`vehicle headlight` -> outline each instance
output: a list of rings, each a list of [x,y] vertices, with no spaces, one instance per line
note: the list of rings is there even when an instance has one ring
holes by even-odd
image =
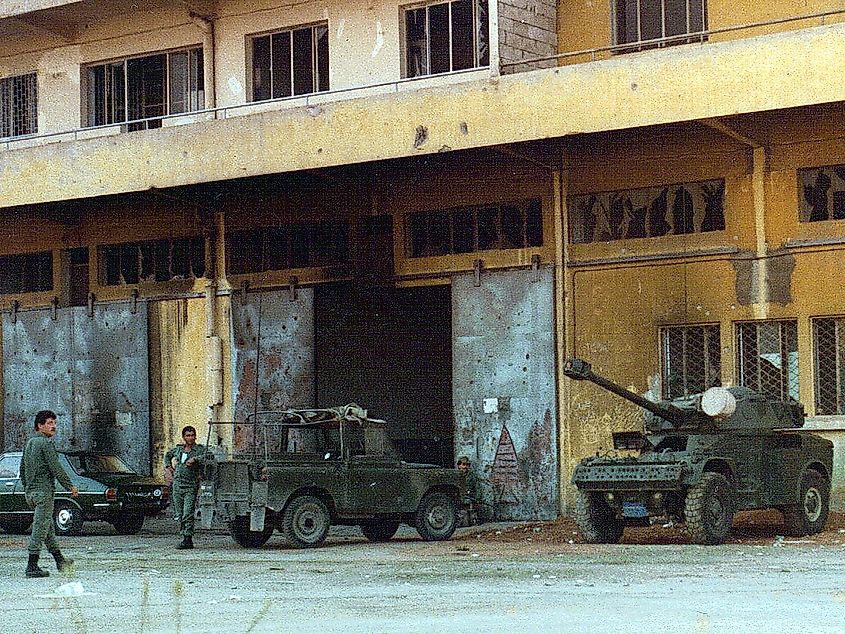
[[[162,493],[162,491],[160,488],[156,488],[153,492],[153,496],[156,497],[161,497]]]

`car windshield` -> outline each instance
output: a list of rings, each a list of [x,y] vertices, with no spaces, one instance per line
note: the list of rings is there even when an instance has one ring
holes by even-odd
[[[78,469],[79,473],[86,473],[90,474],[99,473],[134,473],[119,457],[112,455],[83,455],[79,456]]]

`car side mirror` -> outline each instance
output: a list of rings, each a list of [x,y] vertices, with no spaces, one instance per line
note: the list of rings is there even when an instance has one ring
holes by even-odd
[[[332,456],[331,452],[326,452],[324,456],[324,460],[330,460]]]

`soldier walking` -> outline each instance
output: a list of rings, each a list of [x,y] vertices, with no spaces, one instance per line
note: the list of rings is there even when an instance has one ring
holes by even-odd
[[[52,439],[56,432],[56,414],[48,410],[44,410],[37,413],[34,420],[35,435],[29,439],[24,448],[20,469],[20,478],[23,483],[27,505],[34,510],[33,524],[28,547],[29,558],[25,576],[32,578],[49,576],[49,572],[40,568],[38,562],[42,545],[53,555],[58,572],[65,572],[73,564],[73,560],[64,557],[61,552],[56,537],[53,517],[55,486],[56,479],[64,487],[70,491],[72,497],[78,497],[79,493],[77,487],[73,486],[69,477],[59,462],[56,450]]]
[[[166,453],[164,459],[165,469],[173,469],[172,492],[172,499],[174,508],[179,524],[182,541],[177,545],[177,549],[193,549],[193,542],[196,502],[202,465],[206,454],[206,446],[196,443],[196,429],[192,426],[185,426],[182,430],[182,438],[185,443],[177,445]]]

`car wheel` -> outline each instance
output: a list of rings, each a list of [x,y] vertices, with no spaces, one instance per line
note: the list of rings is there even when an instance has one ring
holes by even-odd
[[[389,520],[380,520],[369,523],[361,524],[361,530],[364,536],[371,542],[384,542],[389,540],[394,536],[398,529],[399,525],[399,521]]]
[[[325,540],[331,525],[331,516],[325,503],[317,497],[306,495],[295,498],[289,503],[283,515],[283,533],[291,546],[298,548],[311,548],[320,546]]]
[[[416,515],[415,527],[422,538],[427,541],[436,541],[445,540],[451,537],[457,527],[458,519],[455,500],[451,496],[441,493],[433,493],[425,496],[418,508]]]
[[[274,524],[271,516],[268,512],[265,521],[264,529],[260,531],[254,531],[250,530],[250,515],[238,516],[229,523],[230,532],[233,539],[236,543],[245,548],[257,548],[263,545],[268,541],[272,534],[274,529]]]
[[[128,514],[117,517],[111,522],[118,534],[125,535],[134,535],[139,533],[143,526],[145,519],[142,514]]]
[[[830,482],[822,475],[814,470],[807,470],[802,474],[800,490],[798,503],[782,508],[786,534],[790,536],[802,536],[819,533],[823,530],[828,517],[830,492]]]
[[[585,541],[592,544],[607,543],[618,543],[624,533],[624,522],[615,516],[617,515],[600,494],[578,490],[576,500],[575,521]]]
[[[26,518],[16,518],[0,520],[0,528],[2,528],[5,533],[12,534],[25,534],[29,532],[32,522],[31,516]]]
[[[80,535],[83,523],[83,518],[81,510],[77,507],[69,503],[57,503],[54,509],[53,517],[55,530],[56,535]]]
[[[689,489],[686,496],[684,513],[686,521],[686,532],[695,543],[710,545],[719,544],[723,542],[731,530],[734,512],[734,498],[733,487],[726,477],[718,473],[704,473],[700,482]]]

